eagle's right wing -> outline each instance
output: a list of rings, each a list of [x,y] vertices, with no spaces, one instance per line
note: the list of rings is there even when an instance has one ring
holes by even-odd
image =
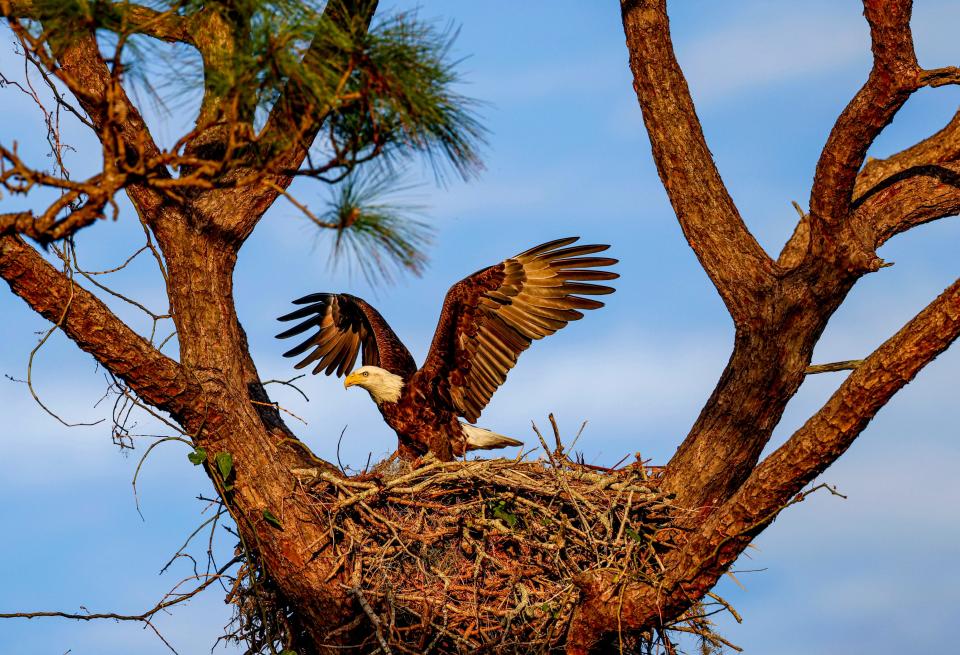
[[[453,286],[446,296],[435,335],[424,365],[415,375],[416,384],[434,394],[451,409],[471,422],[475,422],[495,391],[504,381],[520,355],[533,341],[553,333],[583,316],[580,310],[602,308],[603,302],[583,297],[613,293],[613,288],[592,282],[616,279],[619,275],[603,268],[617,263],[617,259],[587,256],[606,250],[608,245],[573,245],[579,238],[571,237],[545,243],[471,275]]]
[[[407,379],[417,368],[409,352],[383,318],[374,308],[360,298],[347,294],[315,293],[293,301],[294,304],[307,306],[280,317],[280,321],[306,319],[276,337],[286,338],[300,334],[312,328],[317,328],[316,332],[305,341],[285,353],[284,357],[295,357],[309,350],[309,354],[294,367],[299,369],[317,361],[312,374],[317,374],[325,369],[326,376],[335,373],[340,376],[350,373],[362,348],[362,364],[378,366]]]

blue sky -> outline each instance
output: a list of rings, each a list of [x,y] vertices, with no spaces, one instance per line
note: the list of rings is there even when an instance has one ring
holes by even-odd
[[[608,306],[527,351],[481,418],[480,425],[530,441],[530,420],[543,424],[552,410],[568,435],[589,420],[578,446],[590,462],[611,463],[632,452],[664,462],[686,434],[728,357],[733,328],[721,302],[684,241],[654,169],[630,79],[617,2],[422,3],[421,14],[458,25],[465,93],[484,101],[482,116],[490,131],[485,172],[474,181],[437,187],[427,171],[414,165],[410,175],[425,182],[403,198],[425,205],[436,234],[425,276],[376,289],[328,264],[329,240],[316,238],[293,206],[277,203],[241,254],[236,277],[238,308],[263,378],[287,378],[293,373],[273,335],[290,299],[316,290],[348,291],[371,299],[421,361],[432,334],[443,293],[456,279],[535,244],[568,233],[611,244],[622,276]],[[960,357],[955,349],[942,356],[890,403],[845,456],[822,477],[849,496],[848,500],[816,495],[782,515],[738,565],[740,586],[727,578],[717,588],[745,617],[742,626],[720,616],[721,632],[749,653],[934,652],[952,644],[960,573],[955,559],[960,532],[960,485],[953,471],[960,449],[955,393]],[[132,453],[113,446],[107,424],[66,429],[38,408],[23,385],[0,378],[0,406],[6,411],[0,472],[0,518],[7,536],[0,546],[0,610],[143,611],[190,570],[184,561],[161,577],[157,571],[205,516],[196,497],[211,490],[180,444],[162,443],[145,463],[138,486],[144,520],[136,512],[130,481],[147,439]],[[677,54],[686,72],[712,152],[743,215],[763,246],[776,253],[797,221],[790,200],[805,204],[817,155],[837,114],[864,80],[870,65],[867,28],[857,2],[714,2],[686,0],[671,11]],[[896,238],[880,254],[896,264],[861,281],[829,326],[814,358],[821,362],[865,356],[955,278],[959,224],[951,218]],[[325,377],[303,381],[310,403],[274,386],[275,397],[308,423],[291,425],[322,457],[335,458],[337,435],[346,426],[340,457],[357,466],[392,449],[395,439],[366,395]],[[0,653],[167,653],[155,635],[133,624],[44,621],[0,622]],[[58,334],[38,353],[33,380],[43,399],[69,422],[103,419],[103,378],[89,358]],[[942,127],[960,104],[956,88],[918,92],[876,143],[873,156],[889,155]],[[156,621],[180,653],[208,652],[230,614],[221,593],[214,590]],[[921,63],[931,68],[959,63],[955,35],[960,9],[955,3],[917,0],[913,27]],[[29,352],[48,325],[9,293],[0,293],[3,322],[0,373],[24,378]],[[139,247],[138,227],[129,212],[84,232],[78,247],[82,263],[108,269]],[[25,154],[42,157],[41,122],[25,98],[4,89],[0,142],[18,140]],[[783,441],[838,385],[844,374],[812,376],[789,407],[771,446]],[[115,285],[157,310],[165,309],[159,276],[146,258],[115,279]],[[66,124],[76,173],[89,170],[99,156],[91,137]],[[188,115],[182,110],[167,118],[148,115],[169,140]],[[18,70],[6,32],[0,32],[0,65],[8,75]],[[326,199],[322,189],[301,187],[300,198],[317,207]],[[138,330],[150,327],[140,316],[114,305]],[[141,418],[139,431],[160,435],[157,424]],[[217,548],[226,555],[233,541],[224,533]],[[20,201],[3,198],[3,212]]]

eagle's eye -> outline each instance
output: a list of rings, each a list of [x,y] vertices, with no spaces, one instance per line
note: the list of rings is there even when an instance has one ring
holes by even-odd
[[[369,376],[369,372],[365,371],[361,373],[364,377],[368,377]]]

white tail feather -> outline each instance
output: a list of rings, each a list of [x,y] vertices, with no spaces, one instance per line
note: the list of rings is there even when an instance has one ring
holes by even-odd
[[[464,423],[461,423],[461,427],[466,438],[467,444],[467,450],[478,450],[495,449],[512,446],[523,446],[522,442],[491,431],[486,429]]]

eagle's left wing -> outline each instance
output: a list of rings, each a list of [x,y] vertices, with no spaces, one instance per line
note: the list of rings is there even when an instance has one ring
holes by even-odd
[[[598,280],[611,280],[620,276],[612,271],[596,269],[617,263],[617,259],[586,256],[606,250],[608,245],[583,245],[568,247],[579,238],[571,237],[545,243],[476,273],[455,284],[446,295],[437,329],[424,365],[415,375],[414,382],[449,403],[451,409],[471,422],[475,422],[495,391],[503,382],[519,356],[531,343],[564,327],[568,322],[582,318],[580,310],[602,308],[603,303],[583,296],[609,294],[615,290],[611,287],[589,283]]]
[[[314,374],[324,371],[328,376],[335,372],[339,376],[350,373],[362,349],[362,364],[378,366],[407,379],[417,368],[409,352],[377,310],[360,298],[347,294],[316,293],[292,301],[304,307],[279,318],[280,321],[303,320],[295,326],[278,335],[277,338],[289,338],[315,328],[315,332],[303,342],[285,353],[284,357],[294,357],[310,351],[294,368],[300,369],[315,362]]]

